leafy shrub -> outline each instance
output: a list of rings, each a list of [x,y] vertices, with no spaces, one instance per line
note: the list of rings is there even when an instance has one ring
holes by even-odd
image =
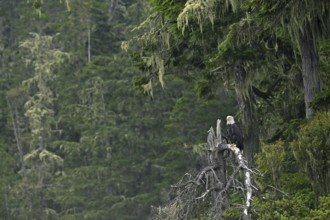
[[[330,152],[330,111],[326,112],[320,112],[316,114],[314,118],[303,125],[297,135],[297,139],[291,143],[291,147],[293,151],[295,157],[311,180],[312,181],[314,190],[317,195],[327,195],[330,191],[330,162],[329,158]]]

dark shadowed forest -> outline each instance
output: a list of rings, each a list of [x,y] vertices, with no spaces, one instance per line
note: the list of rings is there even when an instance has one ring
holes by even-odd
[[[195,220],[218,219],[330,220],[330,1],[325,0],[63,0],[0,0],[0,220],[173,220],[182,219]],[[226,203],[218,217],[211,216],[215,211],[210,205],[213,197],[206,173],[215,171],[207,168],[209,128],[216,126],[217,119],[221,120],[221,134],[227,143],[226,120],[227,115],[232,115],[242,130],[244,137],[243,161],[236,159],[235,154],[226,149],[221,156],[227,172],[222,174],[229,187],[222,187]],[[247,208],[243,167],[237,168],[237,162],[245,162],[252,176],[252,203]],[[200,179],[182,184],[196,174]],[[187,194],[174,190],[178,186],[185,190]],[[191,183],[205,188],[193,188]]]

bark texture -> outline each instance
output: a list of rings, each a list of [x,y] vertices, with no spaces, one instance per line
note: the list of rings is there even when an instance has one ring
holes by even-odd
[[[226,162],[224,156],[224,151],[217,151],[218,146],[222,143],[220,125],[220,120],[218,120],[217,123],[216,135],[211,127],[209,132],[208,141],[208,166],[212,167],[216,167],[213,172],[209,172],[207,177],[210,183],[210,188],[216,189],[211,192],[211,201],[212,205],[210,218],[211,220],[215,219],[220,220],[225,219],[221,216],[225,210],[229,208],[229,203],[227,194],[227,190],[224,190],[227,184],[226,169]]]
[[[314,111],[310,106],[310,104],[317,93],[321,91],[320,74],[318,60],[318,58],[314,41],[312,32],[309,25],[305,25],[304,30],[300,34],[300,46],[302,62],[302,73],[304,89],[304,98],[305,104],[306,118],[310,118],[313,115]]]
[[[244,154],[245,154],[249,164],[249,167],[254,167],[255,155],[260,152],[259,129],[257,118],[255,112],[255,101],[252,89],[252,85],[249,84],[247,74],[245,70],[242,66],[238,65],[237,64],[235,74],[235,84],[236,98],[238,103],[241,116],[241,120],[244,137]]]

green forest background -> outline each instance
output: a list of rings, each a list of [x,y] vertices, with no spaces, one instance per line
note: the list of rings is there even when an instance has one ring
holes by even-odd
[[[173,197],[171,187],[186,173],[195,173],[205,165],[205,144],[209,128],[219,119],[224,122],[227,115],[233,115],[244,130],[246,145],[244,153],[251,167],[259,170],[262,175],[254,177],[255,191],[250,213],[252,219],[315,219],[330,219],[330,19],[330,2],[326,0],[266,0],[44,0],[0,0],[0,125],[0,219],[9,220],[52,219],[75,220],[133,220],[156,219]],[[239,219],[244,201],[243,193],[234,188],[229,190],[231,207],[225,214],[227,219]],[[208,219],[209,210],[205,207],[192,215],[194,219]]]

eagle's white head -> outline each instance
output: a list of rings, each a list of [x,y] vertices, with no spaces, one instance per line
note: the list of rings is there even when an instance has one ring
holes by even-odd
[[[228,116],[226,117],[227,123],[227,125],[232,124],[234,124],[235,123],[234,118],[233,116]]]

